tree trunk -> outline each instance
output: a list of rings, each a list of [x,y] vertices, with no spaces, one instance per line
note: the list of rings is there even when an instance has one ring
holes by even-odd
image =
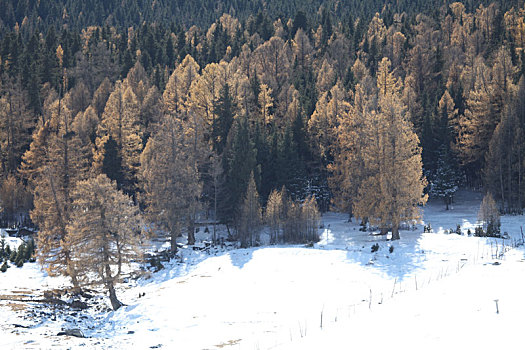
[[[518,167],[518,183],[517,187],[518,191],[518,209],[522,209],[522,190],[521,185],[522,171],[521,164],[522,166],[521,148],[522,147],[518,146],[518,163],[517,161]],[[521,138],[520,136],[520,142],[517,144],[521,145]]]
[[[502,203],[502,206],[505,210],[505,192],[503,174],[503,168],[502,161],[500,158],[499,165],[499,173],[500,187]]]
[[[519,211],[523,208],[522,199],[522,188],[521,184],[522,176],[522,161],[523,163],[522,156],[522,133],[521,129],[518,128],[516,145],[517,145],[517,156],[516,154],[517,160],[517,164],[518,170],[517,168],[518,173],[517,180],[517,202],[518,200],[517,207]]]
[[[352,204],[351,204],[348,210],[348,222],[352,222],[353,214],[353,209]]]
[[[188,240],[187,244],[190,245],[194,245],[195,243],[195,226],[193,220],[190,219],[190,221],[188,225]]]
[[[399,229],[398,225],[393,225],[392,230],[392,236],[391,240],[399,240],[400,238]]]
[[[118,240],[117,238],[116,243],[118,257],[117,266],[118,266],[117,275],[120,275],[122,271],[122,249],[119,238]]]
[[[123,304],[117,299],[116,293],[112,282],[107,282],[106,284],[109,292],[109,296],[112,307],[114,311],[118,310]]]
[[[511,210],[516,208],[515,204],[514,195],[515,191],[513,191],[512,186],[512,150],[508,150],[507,163],[507,187],[508,193],[507,197],[508,205],[508,210]]]
[[[80,292],[81,290],[81,288],[77,278],[76,273],[71,271],[71,268],[68,268],[68,273],[71,279],[73,286],[73,291],[76,292]]]
[[[174,256],[177,252],[177,244],[176,239],[178,234],[177,233],[175,229],[171,229],[173,230],[170,230],[170,239],[171,243],[170,248],[171,255]]]
[[[103,282],[108,290],[110,300],[113,310],[116,310],[122,306],[121,302],[117,299],[116,294],[113,283],[114,279],[111,270],[109,252],[107,235],[104,235],[105,244],[103,248],[104,270],[102,276]],[[105,216],[103,210],[101,216],[104,220]]]
[[[227,222],[226,225],[225,224],[227,231],[228,237],[229,239],[233,237],[231,233],[230,228]]]
[[[214,177],[214,208],[213,235],[213,243],[214,245],[217,243],[216,230],[217,212],[217,187],[216,180]]]

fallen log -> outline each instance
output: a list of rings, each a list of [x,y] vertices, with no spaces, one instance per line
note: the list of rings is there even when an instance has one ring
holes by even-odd
[[[76,328],[74,329],[67,329],[58,333],[57,336],[72,336],[80,338],[85,338],[84,334],[83,333],[80,329]]]

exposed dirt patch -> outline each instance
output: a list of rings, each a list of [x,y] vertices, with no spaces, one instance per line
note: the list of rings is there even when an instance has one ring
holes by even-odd
[[[23,311],[27,309],[27,305],[23,303],[14,303],[8,302],[5,306],[10,308],[11,310],[15,312],[19,311]]]
[[[24,295],[19,294],[16,294],[12,295],[0,295],[0,300],[15,301],[27,301],[27,300],[32,298],[32,296],[31,295],[23,294]]]
[[[12,293],[16,294],[20,294],[31,295],[35,292],[27,290],[13,290]]]
[[[218,344],[220,345],[214,345],[219,348],[224,348],[228,346],[233,346],[239,344],[242,339],[238,339],[236,340],[230,340],[224,343]]]

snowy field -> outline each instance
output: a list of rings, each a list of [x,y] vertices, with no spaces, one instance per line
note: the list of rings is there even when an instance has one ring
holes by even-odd
[[[88,301],[90,309],[78,311],[59,306],[51,307],[28,300],[48,290],[67,286],[67,279],[47,277],[36,264],[26,264],[21,268],[12,267],[0,277],[0,349],[62,349],[75,348],[98,349],[344,349],[364,347],[370,349],[398,348],[451,349],[523,349],[522,320],[525,313],[525,262],[523,248],[510,249],[511,242],[521,238],[520,226],[525,226],[525,216],[502,217],[502,231],[511,235],[508,240],[469,237],[465,234],[469,228],[473,233],[481,198],[480,194],[463,191],[458,194],[456,202],[448,212],[440,201],[431,201],[424,209],[424,224],[430,223],[435,232],[423,233],[423,224],[401,233],[401,241],[389,242],[383,237],[360,231],[356,223],[349,223],[344,214],[328,213],[322,217],[321,241],[313,247],[293,246],[275,246],[246,249],[216,249],[205,252],[186,248],[181,250],[182,262],[165,263],[165,269],[138,279],[129,279],[120,285],[117,292],[125,306],[115,312],[108,310],[106,297],[98,293]],[[56,336],[61,330],[79,328],[87,338]],[[463,235],[444,233],[449,229],[455,230],[457,224],[461,225]],[[372,253],[371,246],[379,243],[379,250]]]

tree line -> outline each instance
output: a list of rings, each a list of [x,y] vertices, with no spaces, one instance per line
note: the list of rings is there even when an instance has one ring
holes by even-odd
[[[132,0],[121,1],[107,0],[102,3],[91,0],[86,1],[68,0],[48,0],[32,1],[0,0],[0,7],[4,9],[0,16],[0,30],[11,29],[17,24],[24,24],[34,29],[41,29],[54,25],[58,27],[83,28],[90,26],[102,26],[106,25],[125,28],[143,23],[171,24],[174,20],[188,27],[195,25],[202,27],[207,27],[218,19],[223,13],[227,13],[243,21],[262,15],[266,16],[272,21],[278,18],[291,18],[300,10],[314,21],[320,16],[320,8],[326,8],[337,21],[353,16],[368,20],[376,13],[386,9],[385,18],[391,20],[394,13],[405,12],[409,14],[425,13],[434,14],[440,6],[454,2],[449,0],[401,0],[395,1],[371,0],[364,3],[358,0],[323,0],[281,1],[269,0],[265,1],[227,0],[174,1]],[[501,9],[506,11],[512,7],[518,7],[523,4],[523,0],[495,0]],[[470,13],[482,3],[485,7],[492,2],[488,0],[465,0],[464,3]]]

